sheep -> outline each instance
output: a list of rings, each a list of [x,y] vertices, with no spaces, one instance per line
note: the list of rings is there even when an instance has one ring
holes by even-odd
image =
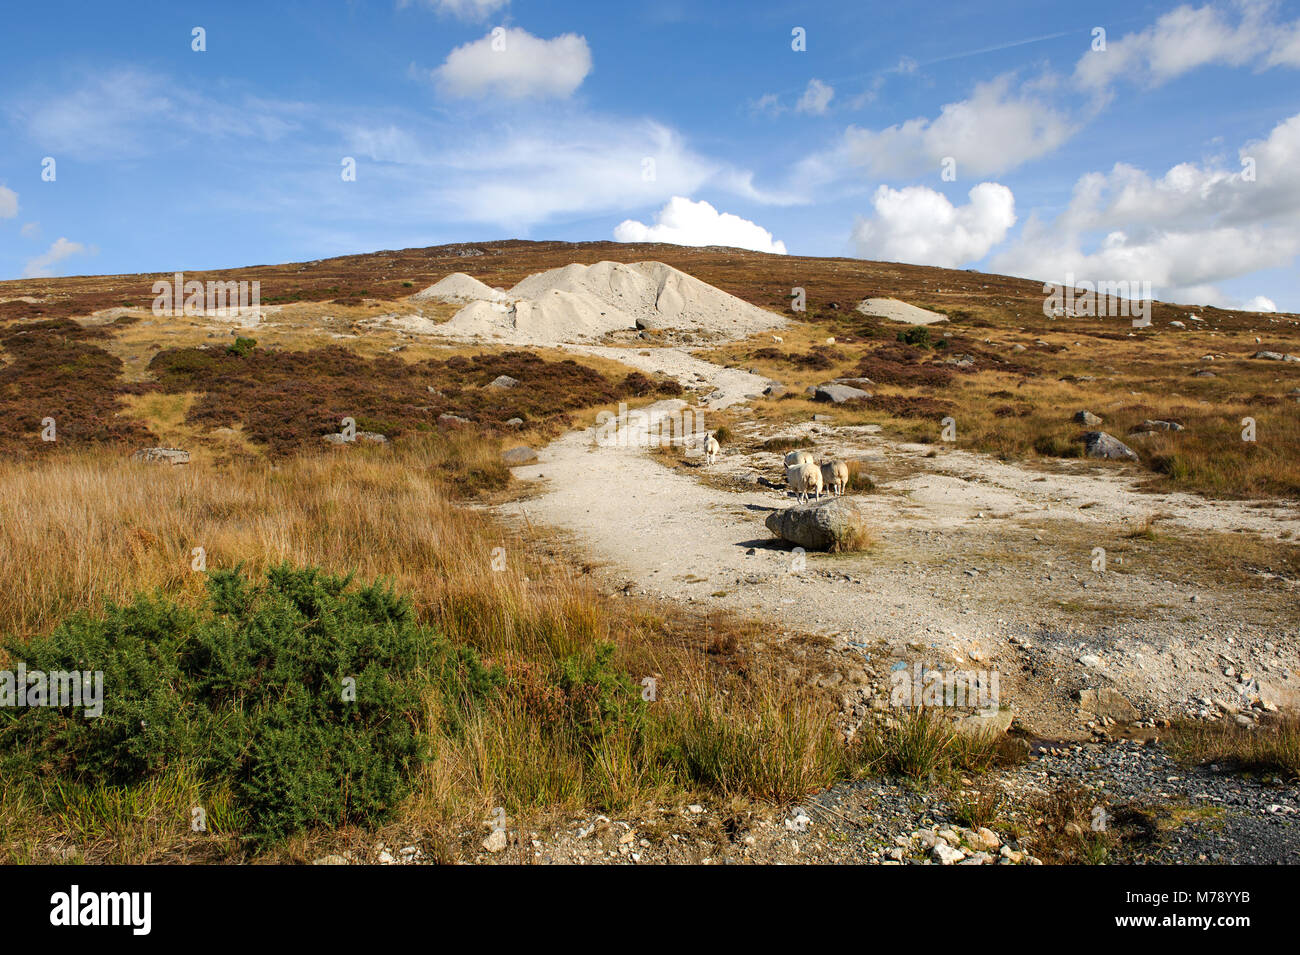
[[[823,487],[821,470],[814,464],[800,464],[793,467],[787,467],[785,473],[786,481],[797,495],[800,503],[807,503],[809,491],[815,492],[816,499],[820,500]]]
[[[847,487],[849,478],[849,471],[847,463],[841,460],[833,460],[820,465],[820,472],[822,477],[823,485],[827,487],[828,492],[840,497]]]
[[[706,465],[713,465],[720,450],[720,445],[713,433],[707,433],[704,442],[705,461]]]
[[[772,337],[774,343],[783,343],[783,337],[774,335]]]
[[[811,452],[804,450],[789,451],[785,456],[784,463],[786,467],[794,467],[803,464],[816,465],[816,461],[814,456]]]

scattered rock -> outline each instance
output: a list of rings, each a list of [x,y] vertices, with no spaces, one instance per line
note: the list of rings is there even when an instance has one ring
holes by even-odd
[[[813,400],[839,404],[850,400],[867,399],[873,397],[870,393],[864,390],[850,386],[828,383],[813,388]]]
[[[501,828],[496,828],[483,840],[482,846],[488,853],[497,853],[506,849],[508,844],[508,836],[506,830]]]
[[[1073,420],[1077,423],[1091,427],[1096,427],[1102,424],[1102,418],[1087,410],[1082,410],[1073,415]]]
[[[518,380],[504,374],[499,376],[490,383],[488,387],[496,389],[508,389],[513,388],[519,384]]]

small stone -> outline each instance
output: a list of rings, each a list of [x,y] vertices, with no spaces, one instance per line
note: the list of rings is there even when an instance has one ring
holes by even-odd
[[[506,830],[501,828],[496,828],[482,841],[482,846],[488,853],[498,853],[506,849],[508,842],[508,838]]]

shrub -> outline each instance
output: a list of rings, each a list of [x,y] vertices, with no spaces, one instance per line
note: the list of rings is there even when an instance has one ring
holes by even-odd
[[[227,347],[227,352],[239,357],[245,357],[253,351],[257,344],[255,339],[243,337],[237,337],[234,343]]]
[[[351,588],[351,579],[280,564],[255,585],[234,570],[212,573],[204,603],[193,611],[161,596],[139,596],[127,606],[109,605],[101,617],[76,613],[44,638],[6,648],[32,671],[103,671],[103,715],[91,719],[71,708],[0,709],[0,760],[6,773],[28,777],[52,772],[63,786],[101,783],[129,787],[145,784],[180,766],[191,768],[211,792],[230,792],[254,839],[272,840],[317,824],[336,826],[382,821],[409,792],[424,749],[423,691],[434,686],[444,695],[443,722],[456,723],[493,690],[498,677],[467,650],[455,649],[416,623],[410,603],[380,583]]]
[[[930,347],[930,336],[929,329],[924,326],[914,326],[905,330],[899,331],[896,337],[899,342],[922,348],[926,348]]]

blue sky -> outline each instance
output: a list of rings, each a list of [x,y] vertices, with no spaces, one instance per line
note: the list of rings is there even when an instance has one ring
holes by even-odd
[[[349,3],[53,3],[7,8],[0,43],[0,278],[234,267],[378,250],[511,237],[728,244],[801,255],[842,255],[999,271],[1047,280],[1148,281],[1165,300],[1300,311],[1300,2],[1048,4],[1033,2],[911,4],[715,2],[578,3],[525,0],[359,0]],[[806,50],[793,50],[795,28],[804,30]],[[205,51],[194,51],[194,28],[202,27]],[[346,158],[355,160],[355,182],[343,177]]]

